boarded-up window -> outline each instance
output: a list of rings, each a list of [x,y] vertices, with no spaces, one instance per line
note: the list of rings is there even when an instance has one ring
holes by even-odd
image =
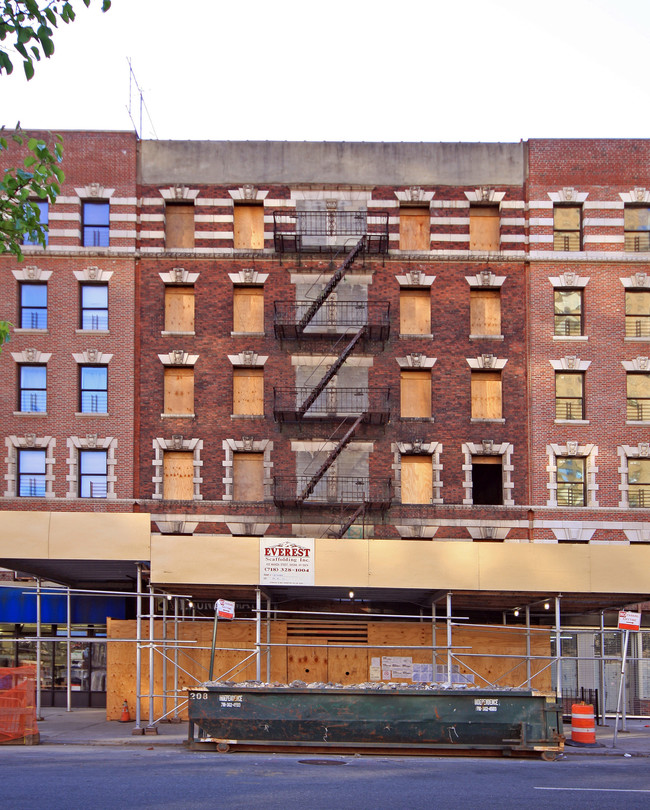
[[[472,418],[483,419],[502,419],[502,385],[500,371],[478,371],[471,374],[471,412]]]
[[[194,247],[194,205],[185,203],[168,203],[165,207],[165,244],[167,249],[171,249],[178,248],[185,249]]]
[[[408,455],[401,455],[401,502],[405,504],[430,504],[432,499],[432,464],[430,456]]]
[[[264,501],[263,473],[264,473],[263,453],[234,452],[233,457],[233,500],[238,501]]]
[[[429,206],[416,206],[412,207],[400,207],[400,250],[423,251],[428,251],[430,248],[430,215]]]
[[[427,418],[431,416],[431,373],[427,371],[401,371],[401,417]]]
[[[500,244],[500,214],[498,205],[488,205],[480,206],[470,206],[470,250],[498,251]]]
[[[194,414],[194,369],[190,367],[169,367],[164,369],[164,414]]]
[[[565,251],[577,251],[581,250],[581,216],[582,210],[580,206],[555,205],[554,208],[554,250]]]
[[[235,287],[233,294],[233,331],[244,333],[264,333],[264,293],[262,287]]]
[[[163,486],[163,497],[167,500],[192,500],[194,492],[193,480],[194,476],[193,453],[185,451],[167,451],[164,455]]]
[[[431,334],[431,302],[429,290],[411,289],[401,289],[400,294],[400,333],[412,335]]]
[[[263,205],[244,204],[234,206],[234,247],[237,249],[263,249],[264,245],[264,209]]]
[[[503,505],[503,481],[502,460],[501,456],[472,456],[472,499],[474,504]]]
[[[233,415],[264,415],[264,384],[262,368],[234,368],[233,373]]]
[[[171,286],[165,287],[165,331],[172,332],[194,332],[194,287]]]
[[[476,289],[470,291],[470,334],[478,336],[497,336],[501,334],[501,320],[500,291],[496,289]]]

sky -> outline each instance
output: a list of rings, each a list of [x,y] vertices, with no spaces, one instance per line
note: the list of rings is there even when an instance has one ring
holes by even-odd
[[[536,137],[650,137],[649,69],[650,3],[646,0],[450,0],[330,0],[320,3],[291,0],[190,0],[114,0],[110,10],[102,15],[99,0],[92,0],[89,10],[76,0],[77,21],[56,31],[54,56],[36,65],[36,76],[28,83],[18,62],[12,75],[0,78],[0,123],[48,130],[89,129],[137,130],[142,138],[228,140],[509,142]],[[140,98],[129,72],[129,58],[145,104],[140,126]]]

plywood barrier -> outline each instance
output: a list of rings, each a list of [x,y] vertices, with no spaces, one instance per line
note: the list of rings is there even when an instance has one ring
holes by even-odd
[[[433,630],[431,622],[355,622],[363,642],[341,637],[342,624],[337,622],[315,623],[311,633],[307,622],[287,634],[288,622],[271,622],[270,682],[288,683],[298,679],[307,682],[361,683],[373,679],[410,683],[419,676],[438,671],[439,678],[446,674],[447,654],[445,648],[432,652]],[[477,687],[486,686],[486,681],[501,686],[519,687],[526,682],[526,628],[510,627],[462,627],[453,629],[452,643],[454,648],[453,673],[472,676]],[[127,701],[132,718],[136,715],[136,644],[112,639],[135,639],[136,622],[108,619],[107,718],[118,720],[121,714],[123,701]],[[255,649],[255,626],[253,622],[219,622],[213,678],[234,681],[255,680],[256,659],[245,660]],[[208,680],[212,625],[211,621],[185,621],[178,624],[178,688],[189,687]],[[157,643],[154,659],[154,718],[163,715],[163,662],[166,666],[168,691],[174,685],[174,627],[170,620],[167,627],[168,646],[165,660],[162,655],[162,643]],[[531,629],[531,655],[545,658],[531,661],[532,685],[537,690],[551,689],[550,650],[550,630]],[[147,696],[149,689],[149,650],[142,651],[141,674],[141,694]],[[442,623],[437,625],[435,643],[442,648],[446,645],[446,628]],[[148,721],[149,699],[144,696],[141,707],[142,721]],[[162,620],[155,622],[154,639],[163,640]],[[267,681],[267,658],[262,656],[262,680]],[[143,639],[149,639],[149,625],[145,620],[142,631]],[[173,698],[167,697],[166,711],[173,709]],[[266,641],[266,626],[262,623],[262,648]],[[187,714],[184,706],[178,713],[185,720]]]

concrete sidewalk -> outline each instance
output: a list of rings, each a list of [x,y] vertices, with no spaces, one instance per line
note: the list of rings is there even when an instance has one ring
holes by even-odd
[[[187,740],[188,723],[161,723],[157,725],[158,734],[131,735],[136,723],[107,722],[104,709],[76,709],[67,713],[65,709],[42,708],[43,719],[38,725],[42,744],[87,745],[180,746]],[[607,726],[596,726],[597,748],[565,746],[565,756],[582,756],[589,755],[650,757],[650,720],[627,720],[627,732],[618,731],[617,747],[613,749],[614,720],[610,718]],[[571,727],[567,724],[564,730],[568,741],[571,737]]]

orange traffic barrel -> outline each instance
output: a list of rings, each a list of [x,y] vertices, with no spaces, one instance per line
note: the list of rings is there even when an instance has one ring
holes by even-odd
[[[571,711],[571,736],[572,742],[582,744],[592,745],[596,743],[594,709],[592,705],[586,704],[572,704]]]

